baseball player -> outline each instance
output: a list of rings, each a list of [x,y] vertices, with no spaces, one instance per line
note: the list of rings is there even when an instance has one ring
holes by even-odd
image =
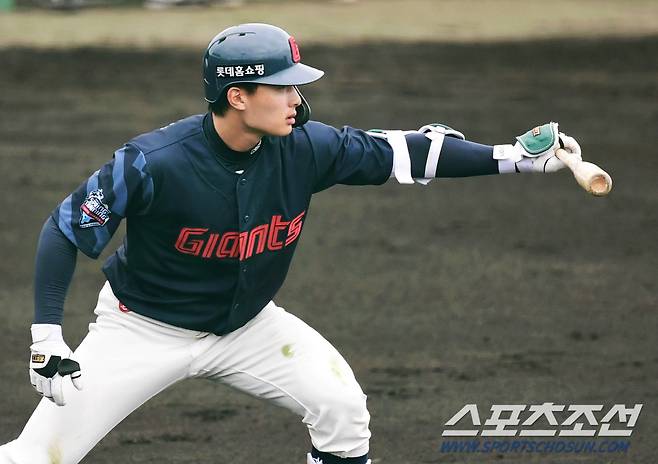
[[[455,177],[522,172],[549,173],[565,167],[554,153],[560,147],[580,156],[578,142],[559,132],[557,123],[544,124],[516,138],[515,143],[491,146],[466,141],[462,133],[437,123],[410,131],[364,131],[349,127],[337,129],[309,119],[310,108],[297,86],[318,80],[324,72],[301,63],[299,49],[293,37],[278,27],[264,24],[244,24],[223,30],[209,43],[202,62],[208,113],[191,116],[130,140],[59,205],[44,224],[38,244],[35,274],[35,309],[29,370],[32,385],[43,397],[18,439],[0,447],[1,464],[77,463],[126,416],[156,394],[184,379],[204,378],[222,382],[251,395],[268,400],[299,415],[309,431],[312,445],[307,464],[369,463],[369,418],[365,396],[346,360],[319,333],[272,301],[283,283],[308,214],[311,196],[336,184],[382,184],[392,178],[403,184],[426,183],[436,177]],[[107,281],[100,291],[89,332],[74,353],[63,340],[61,326],[63,305],[79,251],[97,259],[123,219],[127,220],[126,240],[102,266]]]

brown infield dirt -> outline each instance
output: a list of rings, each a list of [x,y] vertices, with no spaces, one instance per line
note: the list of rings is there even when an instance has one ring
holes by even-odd
[[[655,463],[658,389],[657,311],[658,229],[657,110],[658,37],[622,41],[555,41],[489,45],[367,44],[338,49],[318,46],[302,50],[305,62],[327,70],[326,78],[303,89],[318,119],[334,125],[412,129],[436,120],[462,130],[469,139],[489,144],[504,143],[537,124],[554,120],[581,142],[585,157],[610,171],[616,186],[607,198],[593,198],[580,189],[567,171],[552,175],[514,175],[438,180],[427,186],[336,187],[316,196],[288,280],[275,301],[311,324],[345,354],[370,400],[373,463],[505,462],[580,463]],[[0,176],[1,243],[0,318],[0,444],[16,437],[39,399],[28,383],[27,368],[34,248],[41,225],[52,208],[132,136],[204,109],[201,96],[200,52],[91,49],[68,51],[9,49],[0,51]],[[208,381],[187,381],[150,400],[109,434],[85,459],[85,463],[302,463],[310,443],[304,426],[290,413]],[[593,404],[645,404],[625,454],[441,453],[443,424],[467,403],[477,403],[483,422],[492,404]],[[102,281],[101,264],[80,256],[65,313],[65,336],[73,347],[84,337]],[[116,236],[103,258],[119,244]]]

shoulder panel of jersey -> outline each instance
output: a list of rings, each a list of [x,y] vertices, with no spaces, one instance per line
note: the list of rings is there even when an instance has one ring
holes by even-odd
[[[145,155],[168,147],[182,141],[187,138],[197,135],[202,131],[203,114],[198,114],[180,120],[158,129],[137,136],[128,142],[128,144],[135,146]]]

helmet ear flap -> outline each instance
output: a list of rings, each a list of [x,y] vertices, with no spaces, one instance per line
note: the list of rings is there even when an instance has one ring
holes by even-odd
[[[311,113],[311,109],[309,104],[302,94],[297,86],[294,86],[295,89],[299,96],[300,96],[301,102],[296,108],[295,125],[294,123],[293,127],[299,127],[309,121]]]

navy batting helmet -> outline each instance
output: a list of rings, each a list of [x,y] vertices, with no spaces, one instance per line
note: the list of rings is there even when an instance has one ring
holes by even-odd
[[[205,98],[210,104],[216,102],[230,85],[248,82],[275,85],[291,85],[295,86],[310,83],[322,77],[325,72],[301,63],[300,52],[294,38],[282,29],[268,24],[252,23],[230,27],[221,32],[211,40],[206,50],[203,61],[203,70]],[[302,104],[297,107],[296,127],[306,123],[310,116],[310,107],[297,88]]]

